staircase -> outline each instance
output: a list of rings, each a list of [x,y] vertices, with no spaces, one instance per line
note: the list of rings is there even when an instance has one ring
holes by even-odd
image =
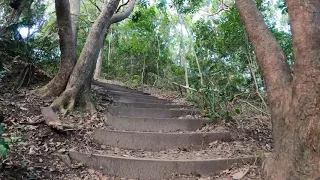
[[[235,149],[223,150],[220,148],[213,148],[220,143],[232,142],[232,138],[230,133],[225,131],[209,132],[199,132],[197,129],[211,122],[209,119],[203,119],[181,118],[189,115],[197,115],[201,113],[192,107],[170,104],[170,101],[157,98],[142,92],[116,85],[109,84],[98,82],[94,84],[107,90],[109,94],[114,97],[114,105],[109,107],[105,120],[106,128],[94,131],[92,135],[93,139],[100,144],[102,148],[100,148],[91,153],[87,153],[75,151],[70,151],[69,155],[72,159],[80,162],[105,174],[123,178],[148,179],[175,179],[172,174],[180,174],[202,176],[208,176],[230,168],[234,164],[253,163],[257,158],[250,154],[241,154]],[[102,147],[114,147],[120,152],[116,153]]]

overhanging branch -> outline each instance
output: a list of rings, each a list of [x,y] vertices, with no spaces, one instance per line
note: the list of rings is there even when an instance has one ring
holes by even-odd
[[[128,4],[127,3],[129,4],[127,8],[123,11],[116,13],[113,15],[110,21],[110,25],[114,23],[120,22],[121,21],[125,19],[130,15],[134,8],[135,2],[137,0],[128,0],[128,2],[124,4]],[[120,8],[123,6],[121,5],[119,8]]]

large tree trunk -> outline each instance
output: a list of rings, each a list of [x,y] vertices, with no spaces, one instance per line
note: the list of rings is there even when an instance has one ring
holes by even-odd
[[[97,59],[98,55],[99,48],[95,48],[100,46],[100,44],[103,39],[103,33],[105,33],[105,28],[110,22],[112,16],[116,10],[120,0],[110,0],[106,6],[105,4],[102,11],[93,25],[90,31],[87,39],[78,61],[75,66],[70,77],[66,88],[64,92],[53,102],[52,107],[55,109],[59,108],[62,110],[66,108],[68,110],[72,110],[78,97],[79,99],[81,94],[84,90],[86,83],[91,83],[93,71],[89,70],[94,68],[96,59]]]
[[[274,152],[272,157],[268,158],[264,165],[265,175],[267,179],[281,180],[292,179],[320,179],[320,158],[319,154],[320,148],[320,68],[320,0],[307,0],[303,1],[291,0],[287,0],[288,9],[291,22],[291,27],[293,36],[294,54],[294,74],[292,78],[285,56],[279,45],[266,26],[259,11],[252,0],[236,0],[236,4],[249,36],[257,56],[257,61],[263,72],[263,76],[267,86],[268,97],[272,118],[274,146]]]
[[[44,97],[51,97],[60,95],[64,90],[67,84],[70,75],[76,62],[76,46],[75,46],[71,24],[72,24],[71,20],[69,0],[56,0],[55,3],[56,12],[58,28],[59,39],[61,55],[60,58],[60,65],[58,73],[56,75],[48,84],[37,90],[33,93]]]

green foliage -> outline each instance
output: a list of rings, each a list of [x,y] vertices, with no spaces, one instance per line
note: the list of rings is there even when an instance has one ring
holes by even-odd
[[[28,8],[24,10],[19,19],[17,23],[11,24],[7,22],[0,28],[4,33],[0,34],[0,52],[11,58],[17,57],[21,57],[20,59],[29,63],[32,63],[42,67],[49,72],[56,73],[59,56],[59,46],[57,32],[55,22],[55,14],[50,14],[45,20],[46,11],[50,4],[40,1],[42,0],[35,0],[33,4]],[[24,31],[28,31],[27,37],[22,37],[21,32],[22,28]],[[6,10],[6,5],[2,10]],[[8,9],[8,13],[12,10]]]
[[[177,10],[181,13],[193,13],[197,11],[201,6],[203,2],[203,0],[173,0],[173,4],[176,6]]]
[[[1,155],[4,159],[6,157],[9,149],[8,141],[7,143],[5,140],[6,139],[1,137],[1,136],[4,132],[3,125],[0,125],[0,157]]]

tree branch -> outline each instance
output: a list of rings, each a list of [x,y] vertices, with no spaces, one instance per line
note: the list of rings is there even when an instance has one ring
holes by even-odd
[[[117,14],[120,10],[121,8],[122,7],[128,4],[130,0],[127,1],[127,2],[119,6],[117,10],[116,11]]]
[[[99,12],[101,12],[101,8],[94,2],[92,0],[88,0],[89,2],[97,8]]]
[[[128,3],[129,5],[124,11],[120,12],[117,13],[113,15],[110,21],[110,25],[121,21],[125,19],[130,15],[134,8],[135,2],[137,0],[128,0],[128,2],[126,4]],[[123,6],[121,4],[121,6],[119,8]]]
[[[230,5],[228,5],[222,0],[219,2],[221,3],[220,6],[220,8],[214,13],[207,16],[211,17],[209,16],[214,16],[218,14],[223,11],[231,11],[230,7],[228,6]]]

